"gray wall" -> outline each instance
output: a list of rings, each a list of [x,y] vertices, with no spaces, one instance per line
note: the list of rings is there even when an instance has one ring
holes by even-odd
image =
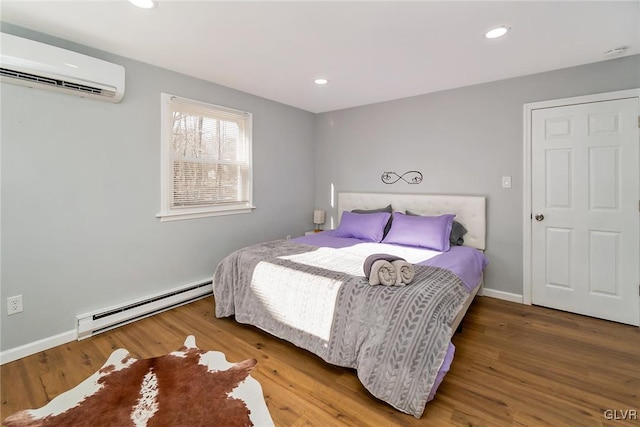
[[[406,193],[442,193],[483,195],[487,197],[487,256],[491,260],[485,276],[485,287],[522,296],[523,174],[523,104],[532,102],[640,87],[640,54],[603,62],[393,101],[321,114],[316,118],[316,205],[327,210],[328,218],[337,211],[330,207],[330,185],[334,184],[336,191],[376,191]],[[392,185],[382,184],[380,177],[383,171],[404,172],[416,169],[424,174],[424,181],[418,185],[408,185],[401,182]],[[501,176],[512,176],[512,189],[501,189]]]
[[[126,67],[126,92],[122,103],[113,104],[2,83],[1,163],[1,296],[1,349],[6,350],[75,329],[75,315],[145,296],[212,276],[218,261],[233,250],[252,243],[301,234],[312,227],[314,163],[313,157],[314,114],[214,84],[28,31],[3,23],[2,31],[70,49],[121,64]],[[254,203],[257,207],[252,214],[237,215],[161,223],[155,216],[160,210],[160,92],[164,92],[253,112]],[[6,297],[19,294],[24,297],[24,312],[9,317],[6,312]]]

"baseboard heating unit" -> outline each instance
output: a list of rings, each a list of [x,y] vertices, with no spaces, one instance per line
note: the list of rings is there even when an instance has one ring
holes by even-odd
[[[212,281],[208,280],[172,289],[163,293],[142,299],[133,301],[77,316],[77,331],[78,341],[132,322],[194,301],[212,295],[213,291]]]

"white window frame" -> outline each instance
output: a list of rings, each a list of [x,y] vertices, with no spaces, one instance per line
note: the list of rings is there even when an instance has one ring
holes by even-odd
[[[253,203],[253,173],[252,150],[252,114],[247,112],[207,103],[173,95],[161,92],[161,211],[156,216],[162,221],[170,221],[226,215],[250,213],[255,207]],[[224,114],[244,117],[245,123],[245,138],[247,138],[249,175],[248,182],[248,202],[232,204],[213,204],[205,206],[191,207],[172,207],[173,197],[173,160],[172,149],[173,143],[172,138],[173,110],[169,102],[177,98],[182,102],[190,105],[212,109]]]

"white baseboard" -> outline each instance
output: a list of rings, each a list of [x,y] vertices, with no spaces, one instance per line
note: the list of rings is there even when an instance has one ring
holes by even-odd
[[[77,340],[77,332],[75,329],[37,341],[4,351],[0,352],[0,365],[11,362],[30,355],[73,341]]]
[[[65,332],[17,347],[0,352],[0,365],[8,363],[24,357],[32,355],[66,343],[78,340],[79,334],[79,328]],[[143,299],[127,302],[125,305],[139,302],[145,299],[152,299],[168,293],[174,293],[183,289],[191,287],[212,280],[208,278],[172,289],[159,293],[151,295]],[[205,297],[211,293],[210,289],[208,294],[200,292],[198,295],[202,294],[201,297]],[[176,303],[166,309],[176,308],[179,301]],[[134,321],[146,316],[139,316],[129,321]],[[117,308],[122,305],[107,308],[106,310]],[[193,300],[193,295],[190,294],[190,300]],[[146,313],[147,316],[157,313]],[[117,326],[124,324],[123,322]]]
[[[482,296],[492,297],[493,298],[505,300],[522,304],[523,302],[523,296],[516,294],[498,290],[490,289],[484,287],[482,291]]]

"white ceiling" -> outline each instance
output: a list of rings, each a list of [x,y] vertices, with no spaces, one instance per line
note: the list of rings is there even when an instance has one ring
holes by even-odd
[[[605,60],[604,51],[627,45],[626,55],[640,53],[640,1],[559,1],[555,2],[497,1],[285,1],[160,1],[153,10],[138,9],[125,1],[19,1],[1,0],[0,20],[203,79],[313,112],[324,112]],[[484,31],[501,24],[513,28],[504,38],[492,40],[483,38]],[[329,78],[329,84],[321,87],[312,83],[319,76]]]

